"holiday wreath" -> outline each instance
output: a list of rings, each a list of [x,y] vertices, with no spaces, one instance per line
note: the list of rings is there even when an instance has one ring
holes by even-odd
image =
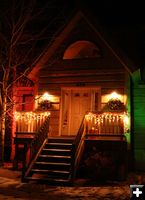
[[[50,109],[51,105],[50,101],[48,100],[44,100],[38,103],[38,110],[46,110]]]
[[[108,108],[111,110],[121,110],[123,107],[123,103],[118,99],[110,99],[108,102]]]

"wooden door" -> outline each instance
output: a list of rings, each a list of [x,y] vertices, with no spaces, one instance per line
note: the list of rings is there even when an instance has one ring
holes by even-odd
[[[86,113],[86,112],[91,110],[91,91],[87,90],[72,90],[71,95],[71,103],[70,108],[71,112],[70,117],[69,130],[69,134],[72,135],[76,135],[78,131],[83,118]]]

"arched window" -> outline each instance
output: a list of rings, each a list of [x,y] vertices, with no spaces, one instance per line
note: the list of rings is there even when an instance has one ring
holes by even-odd
[[[82,41],[78,41],[70,45],[65,51],[63,57],[63,59],[74,59],[91,58],[97,58],[101,57],[101,53],[100,48],[99,48],[93,43],[89,41],[81,40]]]

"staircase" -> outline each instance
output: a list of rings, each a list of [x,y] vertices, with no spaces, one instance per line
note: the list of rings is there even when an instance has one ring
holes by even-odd
[[[57,184],[62,185],[71,183],[71,173],[72,167],[71,169],[72,161],[72,149],[74,138],[64,137],[60,137],[54,138],[49,137],[47,141],[43,147],[40,153],[35,161],[32,166],[28,174],[24,179],[29,181],[33,181],[44,182],[52,184]]]

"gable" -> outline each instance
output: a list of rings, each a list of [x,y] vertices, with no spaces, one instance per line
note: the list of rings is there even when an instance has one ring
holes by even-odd
[[[91,23],[90,22],[82,12],[78,12],[69,22],[64,28],[63,30],[59,32],[55,38],[55,40],[51,42],[50,43],[47,49],[43,52],[35,66],[32,70],[29,75],[29,79],[30,78],[33,80],[37,77],[38,73],[41,68],[45,68],[49,69],[49,67],[51,68],[53,64],[58,62],[62,62],[65,53],[67,48],[74,43],[80,40],[82,41],[86,41],[90,42],[96,46],[96,48],[100,49],[102,55],[100,58],[96,58],[96,67],[101,67],[105,66],[109,69],[110,65],[114,64],[113,65],[117,68],[122,68],[129,72],[130,73],[135,70],[135,67],[131,61],[125,57],[125,56],[112,42],[108,43],[108,39],[107,41],[103,36],[102,31],[100,35],[100,26],[98,29],[98,25],[95,25]],[[99,33],[98,31],[99,28]]]

